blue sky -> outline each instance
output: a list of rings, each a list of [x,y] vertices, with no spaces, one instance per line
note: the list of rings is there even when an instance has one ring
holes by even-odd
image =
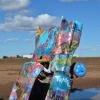
[[[34,50],[34,32],[37,26],[40,25],[54,25],[61,20],[61,16],[64,16],[66,19],[71,20],[77,20],[83,23],[83,31],[81,39],[79,48],[77,49],[76,54],[80,56],[93,56],[97,57],[98,56],[100,57],[100,12],[100,0],[1,0],[0,3],[0,57],[5,56],[3,55],[9,56],[13,56],[19,54],[19,55],[28,54],[32,53]]]

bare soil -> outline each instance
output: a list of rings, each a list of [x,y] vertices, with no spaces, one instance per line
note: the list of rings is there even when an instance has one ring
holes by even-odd
[[[0,59],[0,100],[8,100],[8,98],[10,94],[12,87],[13,83],[18,75],[19,71],[21,68],[22,64],[28,61],[31,61],[31,59],[13,58],[9,58],[5,59]],[[83,89],[84,88],[100,88],[100,59],[99,57],[97,58],[75,58],[75,62],[76,61],[86,64],[87,68],[87,73],[85,77],[83,78],[75,78],[74,81],[73,88]]]

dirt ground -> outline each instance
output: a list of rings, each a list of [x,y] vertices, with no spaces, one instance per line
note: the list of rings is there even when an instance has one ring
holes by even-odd
[[[10,94],[13,83],[15,80],[21,67],[24,62],[31,61],[31,59],[14,58],[10,58],[8,59],[0,59],[0,100],[8,100],[8,98]],[[76,78],[74,79],[74,83],[73,88],[79,88],[77,89],[82,88],[80,89],[85,88],[100,88],[100,58],[75,58],[75,62],[76,61],[86,64],[87,68],[87,73],[85,77],[83,78]]]

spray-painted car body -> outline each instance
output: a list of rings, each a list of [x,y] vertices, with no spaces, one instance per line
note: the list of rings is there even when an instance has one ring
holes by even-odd
[[[9,100],[28,100],[33,86],[36,78],[37,78],[41,71],[44,70],[45,65],[44,67],[41,63],[39,63],[41,60],[40,58],[42,57],[42,60],[49,60],[50,64],[48,69],[53,72],[54,72],[54,74],[50,82],[50,87],[49,89],[46,97],[45,100],[56,100],[57,98],[61,98],[61,100],[66,100],[70,91],[71,86],[70,79],[70,75],[69,73],[70,67],[73,61],[73,56],[76,49],[79,45],[81,35],[82,31],[82,24],[77,21],[73,21],[69,22],[64,19],[63,18],[60,26],[53,27],[46,31],[43,31],[40,26],[39,28],[36,35],[36,45],[35,50],[33,56],[33,61],[28,63],[25,63],[21,70],[19,75],[15,83],[14,84]],[[79,73],[80,73],[80,70],[76,71],[77,68],[79,68],[79,67],[75,67],[74,72]],[[84,74],[85,74],[86,69],[85,71],[83,68]]]

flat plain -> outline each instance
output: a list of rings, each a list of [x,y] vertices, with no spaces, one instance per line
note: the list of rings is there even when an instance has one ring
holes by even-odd
[[[9,58],[5,59],[0,59],[0,100],[8,100],[8,98],[10,94],[13,84],[16,78],[17,77],[23,63],[33,60],[31,59],[15,58]],[[74,81],[73,88],[78,89],[96,88],[100,88],[100,58],[98,57],[89,57],[85,58],[75,58],[75,61],[83,63],[87,66],[87,73],[85,77],[83,78],[74,78]]]

